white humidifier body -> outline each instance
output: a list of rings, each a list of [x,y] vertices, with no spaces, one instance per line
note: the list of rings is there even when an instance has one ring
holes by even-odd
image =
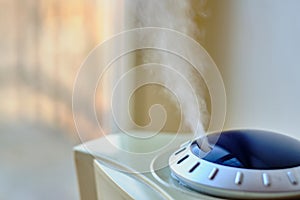
[[[80,189],[81,199],[206,199],[210,200],[217,199],[275,199],[300,197],[300,186],[298,182],[300,178],[300,149],[299,140],[267,131],[247,130],[226,131],[221,134],[217,133],[207,136],[211,151],[202,151],[200,144],[203,138],[192,139],[192,135],[186,134],[174,136],[174,134],[160,134],[149,137],[136,138],[123,133],[113,134],[81,145],[75,148],[75,158]],[[152,151],[162,146],[161,150]],[[146,136],[147,134],[139,133]]]

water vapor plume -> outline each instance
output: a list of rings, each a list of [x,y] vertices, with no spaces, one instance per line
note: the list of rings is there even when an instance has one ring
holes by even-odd
[[[150,62],[160,63],[164,65],[170,66],[188,80],[193,88],[193,91],[184,84],[183,84],[164,70],[155,76],[160,76],[166,86],[177,94],[179,99],[184,99],[184,101],[180,102],[181,110],[185,124],[196,136],[203,136],[205,133],[205,128],[208,126],[210,117],[207,104],[207,89],[203,80],[201,77],[193,67],[183,59],[170,54],[169,52],[159,51],[154,52],[148,51],[141,56],[145,63]],[[192,38],[196,41],[200,43],[204,41],[205,34],[205,30],[201,25],[201,20],[204,20],[208,15],[206,8],[206,0],[136,0],[128,2],[135,6],[136,22],[138,27],[160,27],[174,30]],[[152,37],[156,37],[155,42],[164,47],[165,38],[169,36],[162,33]],[[185,51],[191,56],[195,56],[192,48],[186,48]],[[174,48],[182,48],[186,45],[174,42]],[[196,97],[198,101],[192,101],[190,100]],[[202,57],[206,55],[198,55]],[[203,68],[206,66],[200,66]]]

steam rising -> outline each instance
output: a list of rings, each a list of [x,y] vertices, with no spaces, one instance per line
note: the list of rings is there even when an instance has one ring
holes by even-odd
[[[205,85],[201,77],[192,66],[191,66],[181,58],[174,58],[174,55],[170,55],[170,53],[160,51],[155,53],[151,52],[147,52],[143,54],[143,58],[144,62],[155,62],[170,66],[177,70],[178,72],[188,80],[194,89],[193,91],[184,84],[178,81],[177,77],[171,77],[164,69],[160,74],[156,74],[156,76],[160,76],[164,80],[165,86],[178,95],[178,98],[185,100],[183,102],[179,102],[181,106],[181,110],[183,114],[184,121],[187,127],[197,136],[203,136],[206,128],[209,122],[209,113],[207,109],[205,97],[206,89]],[[199,25],[199,21],[207,16],[205,8],[206,0],[148,0],[130,1],[135,6],[136,18],[138,27],[156,27],[167,28],[175,30],[191,37],[197,41],[203,41],[205,30]],[[157,44],[164,46],[164,41],[167,36],[162,34],[160,35],[155,35]],[[190,49],[186,49],[187,54],[192,56],[194,52]],[[186,45],[177,44],[173,44],[179,48]],[[190,99],[197,97],[197,101],[190,101]],[[199,108],[200,110],[200,117],[199,114]]]

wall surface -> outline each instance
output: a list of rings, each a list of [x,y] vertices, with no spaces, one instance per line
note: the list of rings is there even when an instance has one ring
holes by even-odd
[[[300,48],[300,16],[299,11],[300,5],[300,1],[294,0],[245,0],[241,1],[237,0],[228,0],[224,1],[210,0],[208,3],[211,10],[210,17],[207,23],[206,47],[220,69],[224,79],[228,99],[227,106],[227,116],[225,128],[248,127],[270,129],[275,130],[296,136],[299,135],[300,108],[299,104],[300,92],[299,88],[300,84],[299,74],[300,74],[299,62]]]

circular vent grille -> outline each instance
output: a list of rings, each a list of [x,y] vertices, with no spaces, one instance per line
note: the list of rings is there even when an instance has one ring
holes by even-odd
[[[211,134],[205,138],[200,138],[185,144],[170,156],[169,160],[169,164],[173,177],[182,184],[197,191],[217,196],[233,198],[254,199],[252,198],[269,199],[295,197],[300,197],[300,185],[298,181],[300,180],[300,142],[292,138],[279,134],[267,131],[253,130],[233,130],[220,133]],[[203,141],[207,141],[209,150],[203,148]]]

